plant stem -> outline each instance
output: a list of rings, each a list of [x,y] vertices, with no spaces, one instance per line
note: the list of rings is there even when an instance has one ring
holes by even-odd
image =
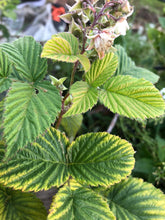
[[[65,96],[62,101],[62,108],[59,116],[56,124],[55,127],[57,130],[59,128],[62,118],[62,117],[65,112],[64,109],[65,111],[64,107],[64,103],[68,96],[69,96],[69,91]]]
[[[75,73],[79,63],[79,61],[77,60],[74,65],[73,70],[71,75],[70,86],[73,84],[74,80]]]
[[[115,114],[107,130],[108,133],[111,133],[116,124],[117,121],[119,116],[118,114]]]
[[[64,105],[65,101],[69,95],[69,92],[67,92],[67,93],[64,97],[62,101],[62,106],[61,111],[59,115],[58,119],[56,123],[55,128],[58,129],[60,125],[62,119],[62,115],[63,116],[65,112]],[[79,63],[79,61],[76,61],[74,65],[73,70],[71,75],[70,86],[71,87],[72,83],[73,85],[75,73],[78,65]]]

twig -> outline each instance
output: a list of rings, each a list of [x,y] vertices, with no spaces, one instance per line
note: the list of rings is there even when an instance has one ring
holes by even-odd
[[[107,130],[108,133],[111,133],[116,124],[117,121],[119,116],[118,114],[115,114]]]

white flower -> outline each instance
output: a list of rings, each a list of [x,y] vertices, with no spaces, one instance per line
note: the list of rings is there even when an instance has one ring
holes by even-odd
[[[114,33],[114,28],[108,28],[110,29],[105,29],[103,30],[99,33],[92,36],[87,36],[87,37],[92,40],[91,41],[89,47],[88,46],[87,50],[92,50],[90,49],[95,48],[99,56],[99,59],[102,59],[105,55],[105,53],[109,51],[109,50],[114,47],[112,47],[114,40],[117,36]]]
[[[125,17],[121,17],[123,18],[120,18],[117,22],[114,27],[114,33],[119,36],[120,35],[126,35],[126,31],[129,30],[129,26],[127,21]]]

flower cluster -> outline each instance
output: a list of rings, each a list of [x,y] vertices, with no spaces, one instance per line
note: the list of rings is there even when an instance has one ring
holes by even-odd
[[[76,2],[73,6],[69,8],[69,12],[61,17],[65,22],[69,23],[69,31],[75,35],[76,35],[83,39],[84,45],[88,40],[89,44],[85,49],[90,50],[94,48],[98,54],[100,59],[102,59],[106,53],[114,49],[113,47],[114,39],[121,35],[125,35],[127,30],[130,28],[127,22],[127,18],[133,13],[133,8],[130,4],[128,0],[108,0],[103,3],[105,4],[100,5],[97,0],[86,0],[84,1],[80,0],[76,0]]]

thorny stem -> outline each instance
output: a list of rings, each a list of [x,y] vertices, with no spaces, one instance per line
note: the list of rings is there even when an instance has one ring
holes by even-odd
[[[108,133],[111,133],[116,124],[117,121],[119,116],[120,115],[116,114],[115,115],[112,120],[107,130]]]

